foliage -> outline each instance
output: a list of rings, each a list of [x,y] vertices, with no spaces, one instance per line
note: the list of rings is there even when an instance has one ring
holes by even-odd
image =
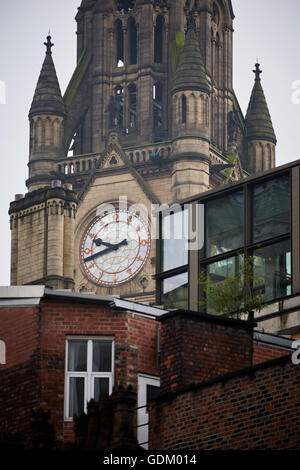
[[[223,281],[215,282],[207,276],[204,271],[201,272],[200,281],[200,285],[206,297],[205,301],[199,302],[202,307],[208,307],[211,312],[225,316],[231,316],[235,314],[239,317],[243,313],[249,316],[254,311],[260,311],[264,300],[264,296],[260,287],[264,282],[256,276],[253,271],[254,257],[247,257],[241,264],[236,274],[230,274]]]

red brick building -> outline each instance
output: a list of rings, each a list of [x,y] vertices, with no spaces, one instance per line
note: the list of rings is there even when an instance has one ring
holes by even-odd
[[[12,437],[26,447],[32,446],[32,410],[50,411],[49,424],[53,427],[55,442],[59,448],[73,444],[75,437],[72,415],[87,411],[87,403],[91,398],[98,399],[101,392],[110,394],[115,386],[131,387],[137,394],[135,426],[139,443],[151,449],[180,449],[274,448],[299,448],[299,368],[291,363],[291,340],[253,330],[254,323],[179,310],[170,312],[117,298],[50,290],[40,286],[0,288],[0,443]],[[146,403],[156,395],[160,385],[161,394],[151,402],[149,434]],[[270,362],[264,362],[271,358],[278,358]]]
[[[32,409],[50,410],[57,446],[74,441],[72,413],[78,414],[86,409],[87,402],[92,398],[98,399],[100,392],[111,393],[115,386],[131,387],[135,390],[139,388],[138,399],[142,404],[148,385],[159,387],[159,372],[157,368],[157,328],[156,317],[165,311],[143,305],[120,300],[116,298],[49,290],[39,286],[18,287],[1,288],[0,322],[1,326],[0,338],[5,345],[6,357],[0,367],[0,441],[6,436],[15,435],[22,436],[26,447],[30,429],[30,414]],[[147,432],[144,428],[139,436],[140,441],[147,438]],[[146,410],[141,410],[138,422],[142,419]]]
[[[176,311],[160,317],[162,350],[161,363],[161,395],[150,403],[150,448],[165,450],[300,450],[300,394],[299,390],[300,376],[300,368],[292,363],[290,352],[286,349],[289,340],[268,335],[255,334],[255,341],[252,340],[252,325],[238,320],[220,318],[215,316],[182,311]],[[262,362],[262,353],[266,352],[274,357],[277,349],[277,359]],[[253,365],[253,355],[257,364]]]

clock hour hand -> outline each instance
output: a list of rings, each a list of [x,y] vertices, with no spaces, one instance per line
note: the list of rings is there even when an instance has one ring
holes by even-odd
[[[113,244],[107,248],[96,253],[88,257],[83,260],[84,262],[88,262],[93,260],[96,258],[108,253],[112,251],[116,251],[120,246],[127,245],[128,243],[128,242],[125,238],[124,240],[116,244]]]

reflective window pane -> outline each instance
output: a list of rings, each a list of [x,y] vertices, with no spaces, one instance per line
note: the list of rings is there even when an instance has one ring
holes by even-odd
[[[68,371],[87,371],[87,341],[69,341],[68,346],[69,344],[68,351]]]
[[[223,281],[230,276],[234,276],[237,275],[239,258],[235,256],[229,258],[213,263],[207,265],[207,276],[214,282],[219,282]]]
[[[283,242],[271,245],[267,247],[261,248],[254,251],[254,275],[259,281],[260,286],[263,291],[265,300],[267,301],[286,296],[291,294],[291,262],[290,241],[288,240]]]
[[[112,368],[112,343],[109,341],[93,341],[93,372],[111,372]]]
[[[71,377],[69,384],[69,417],[73,417],[75,413],[78,417],[84,410],[84,377]]]
[[[243,191],[237,191],[210,201],[206,203],[206,256],[209,257],[230,251],[242,247],[244,240],[244,202]]]
[[[94,379],[94,397],[93,397],[95,401],[99,401],[101,394],[104,394],[109,395],[109,378],[98,378],[98,377]]]
[[[253,242],[256,242],[264,240],[290,232],[290,194],[289,175],[278,177],[261,184],[255,185],[253,189],[252,230],[252,238]]]
[[[218,284],[232,276],[237,277],[240,273],[240,268],[244,258],[242,255],[237,255],[214,263],[208,264],[206,270],[206,275],[212,282],[213,287]],[[209,298],[209,294],[206,299],[206,309],[207,313],[217,314],[213,306],[214,304],[213,300]]]
[[[173,277],[163,280],[163,290],[162,301],[165,308],[177,308],[188,309],[188,273],[183,273]]]
[[[188,210],[181,211],[163,216],[162,231],[162,271],[166,271],[172,269],[188,264],[188,252],[187,248],[188,232]]]

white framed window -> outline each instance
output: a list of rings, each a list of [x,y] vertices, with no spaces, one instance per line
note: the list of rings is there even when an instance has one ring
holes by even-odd
[[[87,413],[87,403],[92,399],[98,401],[102,393],[110,394],[112,393],[114,374],[114,339],[110,337],[68,337],[66,343],[65,387],[65,420],[73,420],[74,413],[78,416],[83,412]]]
[[[142,374],[138,374],[138,410],[137,417],[137,438],[139,443],[143,448],[148,449],[149,433],[149,416],[147,406],[148,402],[159,394],[160,390],[160,380],[158,377]]]

